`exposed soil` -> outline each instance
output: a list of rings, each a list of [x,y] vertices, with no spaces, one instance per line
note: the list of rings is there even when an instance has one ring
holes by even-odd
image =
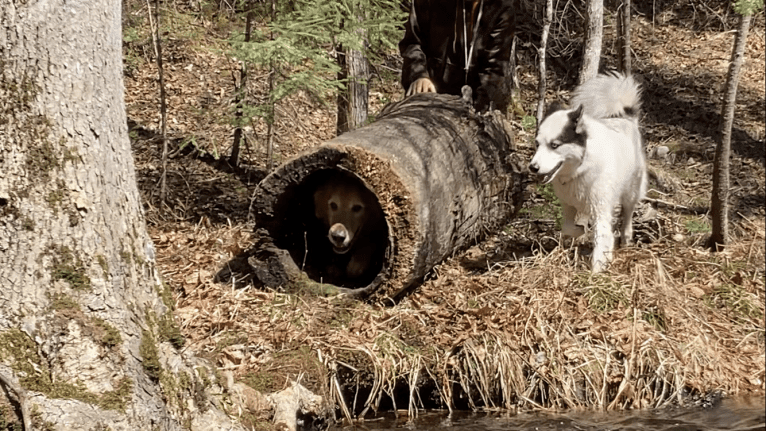
[[[591,276],[587,264],[588,244],[561,248],[551,192],[529,182],[529,199],[520,217],[482,242],[437,266],[419,288],[394,306],[326,296],[291,285],[278,292],[255,285],[244,257],[254,238],[248,210],[255,185],[266,175],[266,123],[255,118],[245,132],[248,142],[238,167],[227,164],[233,130],[234,75],[239,72],[237,61],[225,55],[229,33],[242,26],[240,17],[167,10],[163,50],[168,101],[168,201],[158,201],[158,182],[162,170],[157,73],[145,9],[139,3],[125,2],[126,105],[136,167],[150,233],[157,249],[157,266],[176,296],[176,317],[189,349],[261,392],[281,391],[293,379],[339,403],[343,396],[353,415],[377,409],[431,407],[490,409],[599,407],[604,408],[653,408],[715,392],[763,395],[765,386],[764,289],[766,192],[765,149],[766,88],[763,10],[754,17],[738,94],[732,146],[732,243],[724,252],[712,253],[703,246],[710,229],[709,210],[713,159],[721,102],[736,20],[724,3],[652,2],[656,9],[638,9],[633,22],[634,71],[643,81],[644,113],[642,124],[648,154],[661,145],[669,148],[668,157],[648,160],[654,177],[648,200],[636,215],[636,246],[619,250],[611,267],[603,275]],[[300,93],[278,105],[273,163],[278,163],[334,137],[336,116],[332,97],[322,101]],[[517,53],[520,92],[510,114],[520,154],[532,158],[532,132],[521,127],[523,115],[535,115],[537,77],[534,38],[521,28]],[[371,82],[371,113],[402,97],[396,74],[398,58],[393,52]],[[563,56],[551,60],[548,100],[568,99],[577,65]],[[248,97],[252,102],[266,100],[266,71],[251,71]],[[612,20],[607,19],[604,66],[615,66]],[[245,412],[243,422],[256,425],[266,412]]]

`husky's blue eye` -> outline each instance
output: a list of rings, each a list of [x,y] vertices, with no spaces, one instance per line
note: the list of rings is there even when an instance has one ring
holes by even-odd
[[[557,140],[554,140],[549,144],[552,149],[554,149],[558,148],[561,144],[561,142]]]

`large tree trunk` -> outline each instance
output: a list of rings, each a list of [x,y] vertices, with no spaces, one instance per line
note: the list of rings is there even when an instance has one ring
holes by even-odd
[[[596,76],[598,72],[602,45],[603,33],[603,0],[587,0],[587,20],[585,30],[585,35],[583,59],[578,79],[581,84]]]
[[[254,195],[251,207],[261,238],[250,261],[261,281],[275,286],[297,281],[301,267],[316,281],[328,281],[322,269],[331,263],[322,245],[327,242],[326,232],[315,228],[312,194],[327,174],[337,171],[349,172],[374,193],[385,214],[385,224],[382,238],[370,237],[379,247],[375,270],[349,293],[383,299],[397,299],[410,288],[418,284],[434,266],[457,251],[474,244],[487,234],[502,226],[521,204],[521,157],[513,151],[512,138],[499,113],[477,115],[461,97],[425,92],[387,106],[375,122],[342,135],[288,161],[261,182]],[[344,279],[329,281],[339,286],[345,285]]]
[[[0,378],[0,404],[16,406],[18,417],[8,417],[15,411],[3,409],[4,422],[27,429],[85,430],[194,429],[231,429],[231,422],[204,395],[211,373],[201,379],[205,366],[182,357],[166,339],[181,344],[171,313],[172,299],[162,287],[155,267],[153,243],[147,235],[137,189],[123,103],[120,2],[112,0],[25,2],[0,0]]]
[[[720,140],[716,148],[714,160],[713,185],[711,204],[712,226],[712,232],[709,244],[715,250],[727,243],[728,239],[729,183],[731,135],[733,124],[737,90],[741,67],[744,61],[746,43],[751,19],[751,15],[740,15],[739,26],[735,39],[730,66],[728,72],[721,114],[720,133]]]

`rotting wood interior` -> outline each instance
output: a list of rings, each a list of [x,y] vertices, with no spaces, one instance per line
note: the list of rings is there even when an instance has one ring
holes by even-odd
[[[371,229],[370,234],[365,237],[361,237],[356,241],[372,241],[376,246],[370,266],[361,276],[351,279],[347,278],[343,270],[353,255],[354,248],[348,253],[341,255],[334,253],[327,237],[328,230],[315,215],[313,196],[318,187],[333,178],[341,177],[345,181],[351,181],[359,184],[374,197],[373,202],[378,206],[377,210],[382,210],[378,198],[365,182],[352,172],[341,168],[321,169],[311,173],[291,187],[287,187],[280,198],[281,204],[275,207],[275,220],[280,220],[278,229],[274,229],[270,232],[276,246],[288,251],[296,265],[315,281],[350,288],[357,288],[369,285],[383,271],[386,258],[389,254],[389,231],[385,218]]]

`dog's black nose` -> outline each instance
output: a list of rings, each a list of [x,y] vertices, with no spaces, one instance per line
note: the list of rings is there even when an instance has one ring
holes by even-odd
[[[342,230],[338,230],[336,231],[332,231],[330,235],[331,236],[331,240],[337,243],[341,243],[345,240],[346,236],[346,232]]]
[[[530,164],[528,167],[529,171],[536,174],[538,172],[539,168],[540,167],[535,164]]]

